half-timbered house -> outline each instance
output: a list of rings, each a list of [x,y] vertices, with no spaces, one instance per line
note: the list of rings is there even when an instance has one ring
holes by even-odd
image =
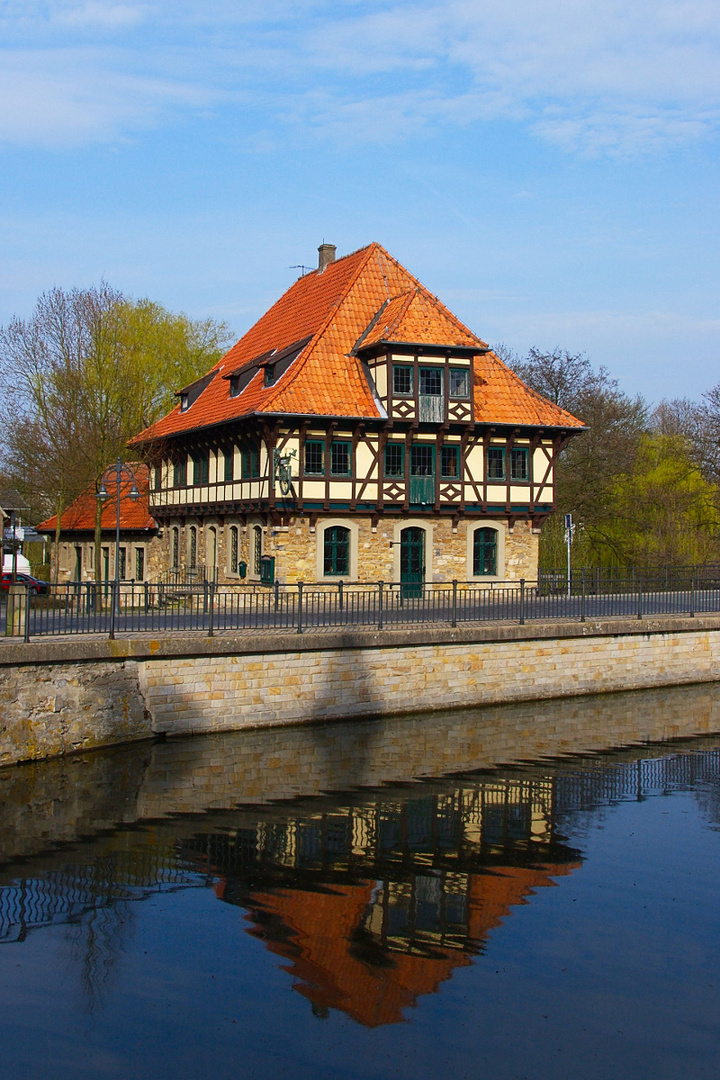
[[[321,244],[318,269],[299,278],[207,374],[179,391],[177,408],[132,441],[152,461],[150,511],[161,527],[166,568],[201,567],[220,580],[335,582],[342,580],[425,582],[533,578],[537,575],[538,535],[554,504],[554,469],[557,456],[583,423],[532,390],[382,247],[375,243],[335,261],[335,247]]]

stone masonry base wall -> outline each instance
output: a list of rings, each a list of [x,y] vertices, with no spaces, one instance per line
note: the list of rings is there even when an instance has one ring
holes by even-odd
[[[177,658],[139,664],[140,685],[155,731],[176,734],[226,730],[435,709],[442,709],[720,680],[720,633],[698,632],[562,640],[491,642],[471,646],[442,644],[397,648],[382,647],[244,656]]]
[[[427,631],[395,636],[391,632],[321,639],[319,635],[250,642],[236,638],[78,642],[17,646],[0,657],[0,763],[38,759],[164,733],[169,735],[236,730],[505,703],[720,680],[720,619],[711,624],[668,630],[603,631],[603,626],[510,627],[453,638],[448,631]],[[25,660],[10,662],[15,653]]]

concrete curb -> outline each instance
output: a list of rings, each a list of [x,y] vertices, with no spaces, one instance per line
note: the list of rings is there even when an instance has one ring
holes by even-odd
[[[654,616],[638,620],[632,617],[581,622],[562,620],[526,623],[496,623],[453,628],[445,626],[424,625],[417,628],[319,631],[311,629],[301,634],[270,631],[222,631],[211,637],[198,633],[182,633],[163,635],[146,634],[110,639],[98,635],[67,638],[47,638],[24,643],[0,638],[0,667],[87,661],[238,655],[243,656],[381,647],[388,648],[441,644],[486,644],[494,642],[549,640],[697,632],[701,630],[720,630],[720,614],[700,616]]]

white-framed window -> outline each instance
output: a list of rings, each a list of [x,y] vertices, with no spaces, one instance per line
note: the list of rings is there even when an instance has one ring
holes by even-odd
[[[206,564],[210,569],[214,569],[217,564],[218,542],[217,528],[214,526],[209,526],[206,533]]]
[[[479,520],[467,524],[467,580],[490,581],[505,580],[505,527],[502,522]]]
[[[230,525],[228,532],[228,563],[227,570],[230,575],[237,575],[239,572],[239,566],[240,538],[239,527],[236,525]]]
[[[250,535],[250,563],[251,573],[253,577],[259,578],[261,573],[261,560],[263,552],[263,538],[262,527],[258,524],[251,526]]]
[[[188,529],[187,546],[187,560],[189,568],[195,568],[197,565],[198,543],[198,531],[196,525],[190,525]]]
[[[318,521],[316,528],[316,573],[318,581],[359,581],[360,573],[358,565],[359,540],[358,523],[350,518],[330,518]]]

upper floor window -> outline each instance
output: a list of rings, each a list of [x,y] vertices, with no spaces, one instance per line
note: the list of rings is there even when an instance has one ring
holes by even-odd
[[[528,480],[529,476],[529,451],[525,448],[513,448],[511,451],[511,479],[515,480],[524,481]]]
[[[457,478],[459,475],[459,447],[452,445],[443,445],[441,449],[441,476],[445,478]]]
[[[229,383],[229,391],[230,397],[235,397],[240,394],[241,386],[241,382],[240,375],[236,374],[230,376]]]
[[[412,396],[414,393],[414,368],[409,365],[393,365],[393,393],[397,396]]]
[[[333,441],[330,448],[331,452],[330,471],[332,476],[348,476],[351,472],[351,445],[349,442],[337,441]]]
[[[505,480],[505,447],[492,446],[487,449],[486,460],[486,464],[487,478],[491,480]]]
[[[322,440],[309,439],[305,442],[304,453],[304,470],[305,474],[314,475],[324,475],[324,454],[325,446]]]
[[[242,454],[242,473],[244,479],[250,479],[259,478],[260,474],[260,447],[256,442],[243,447]]]
[[[207,484],[209,480],[209,455],[206,450],[193,456],[193,483],[195,486]]]
[[[385,447],[384,460],[384,475],[387,477],[404,477],[404,444],[396,442],[388,442]]]
[[[161,489],[162,471],[160,464],[153,467],[153,490],[157,491]]]
[[[182,458],[182,459],[174,463],[173,478],[173,486],[176,488],[184,488],[187,484],[187,458]]]
[[[469,370],[465,368],[453,368],[451,367],[449,371],[449,392],[451,398],[460,399],[466,399],[470,397],[469,388]]]
[[[264,372],[264,382],[265,386],[271,386],[276,382],[275,364],[266,364]]]
[[[443,392],[443,370],[440,368],[432,368],[420,367],[420,394],[423,396],[440,396]]]
[[[224,452],[224,480],[227,484],[234,480],[234,447],[227,447]]]
[[[180,396],[180,408],[182,412],[186,411],[189,407],[190,399],[188,393],[182,393]]]

